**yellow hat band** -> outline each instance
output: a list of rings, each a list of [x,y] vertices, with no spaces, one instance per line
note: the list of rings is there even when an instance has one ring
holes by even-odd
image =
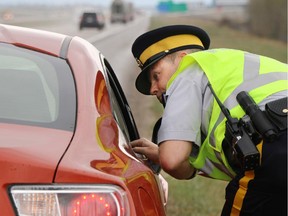
[[[155,55],[164,51],[168,51],[175,48],[188,45],[198,45],[204,48],[203,44],[199,38],[193,35],[189,34],[183,34],[181,35],[177,35],[168,37],[161,40],[151,45],[143,51],[139,58],[140,62],[143,64],[151,57]]]

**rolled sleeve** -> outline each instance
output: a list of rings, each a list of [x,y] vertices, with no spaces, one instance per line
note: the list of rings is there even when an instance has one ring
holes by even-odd
[[[201,145],[201,121],[202,99],[202,92],[200,84],[197,80],[197,73],[190,75],[180,74],[173,82],[169,88],[166,93],[168,96],[167,102],[162,118],[162,123],[158,133],[158,142],[160,143],[164,141],[171,140],[181,140],[190,141],[194,143],[199,146]],[[203,76],[203,71],[200,75]]]

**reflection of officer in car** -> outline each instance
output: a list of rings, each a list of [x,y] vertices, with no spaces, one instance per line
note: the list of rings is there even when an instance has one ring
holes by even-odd
[[[135,152],[143,154],[155,163],[159,163],[163,170],[177,179],[189,179],[198,174],[217,179],[230,181],[226,189],[226,201],[221,215],[287,215],[287,97],[287,65],[270,58],[237,50],[227,49],[214,49],[208,50],[210,41],[206,32],[194,26],[177,25],[163,27],[145,33],[136,39],[132,47],[132,52],[142,71],[136,79],[136,89],[146,95],[155,95],[165,107],[160,128],[157,135],[158,146],[144,138],[131,142],[132,146]]]

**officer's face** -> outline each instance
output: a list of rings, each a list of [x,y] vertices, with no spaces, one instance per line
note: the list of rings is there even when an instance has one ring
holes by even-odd
[[[151,85],[150,90],[150,94],[153,95],[157,96],[158,99],[161,103],[162,98],[161,95],[166,92],[166,87],[167,83],[177,68],[180,60],[177,54],[177,57],[173,60],[168,56],[165,57],[160,60],[152,66],[149,72],[150,72],[150,79]]]

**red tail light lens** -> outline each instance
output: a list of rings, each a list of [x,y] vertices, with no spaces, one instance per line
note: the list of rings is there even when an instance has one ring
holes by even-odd
[[[97,194],[94,193],[90,194],[82,194],[78,197],[76,197],[66,206],[62,206],[62,211],[63,213],[67,212],[71,212],[67,215],[79,216],[84,215],[96,215],[111,216],[116,214],[114,213],[120,212],[121,214],[119,215],[124,215],[123,213],[125,212],[123,208],[121,209],[117,209],[121,206],[117,206],[117,202],[115,202],[114,198],[109,195],[105,194]]]
[[[11,187],[11,195],[17,211],[18,215],[23,216],[78,216],[128,216],[130,212],[129,209],[128,201],[126,192],[117,186],[109,185],[87,185],[83,186],[71,185],[59,185],[55,186],[43,185],[18,185]]]

